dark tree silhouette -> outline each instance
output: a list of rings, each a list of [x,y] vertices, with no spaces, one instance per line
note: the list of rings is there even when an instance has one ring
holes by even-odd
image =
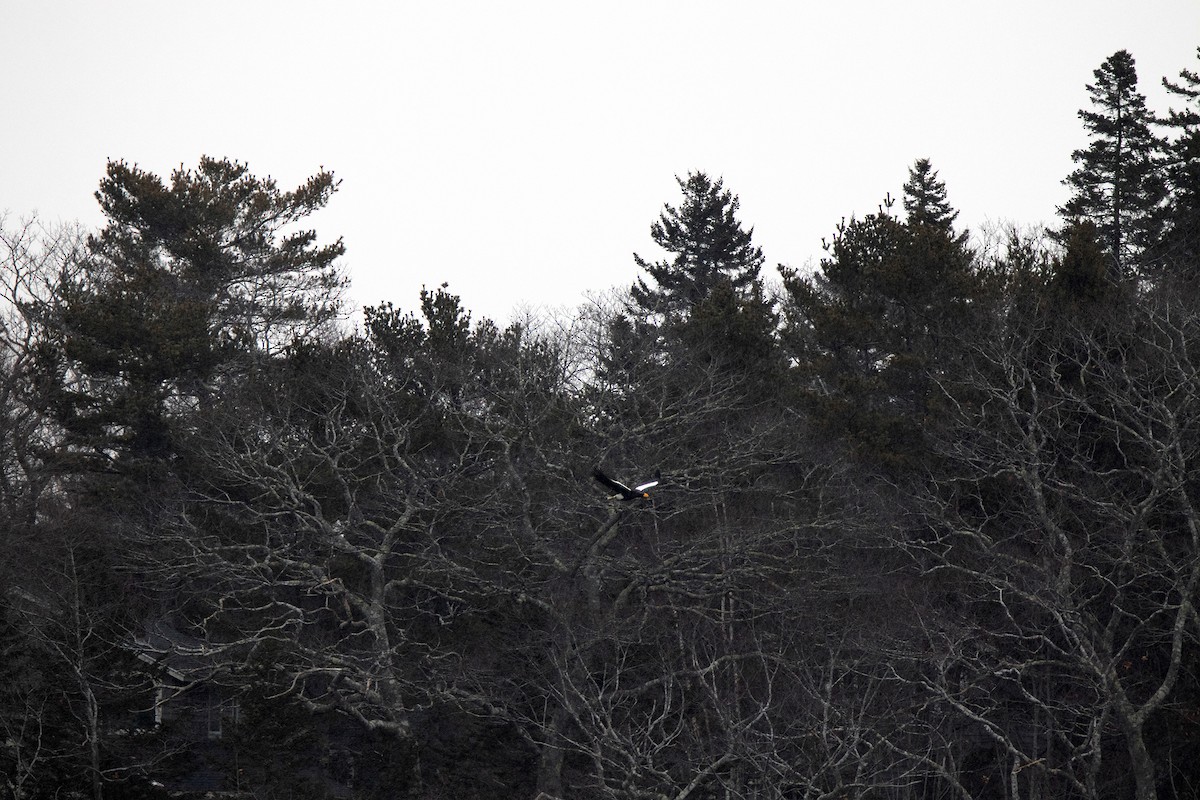
[[[1140,269],[1141,253],[1156,242],[1162,226],[1161,209],[1166,189],[1161,163],[1162,141],[1150,128],[1153,118],[1146,106],[1144,95],[1137,90],[1138,82],[1134,59],[1127,51],[1121,50],[1111,56],[1094,72],[1095,82],[1086,86],[1092,105],[1077,112],[1091,141],[1086,148],[1077,150],[1071,156],[1077,167],[1063,182],[1072,190],[1072,197],[1058,211],[1065,221],[1087,220],[1095,225],[1110,262],[1111,279],[1118,280],[1133,276]]]
[[[640,278],[631,291],[634,301],[642,310],[674,319],[684,316],[709,295],[715,286],[727,281],[738,292],[749,292],[756,283],[764,258],[760,248],[752,244],[753,229],[744,229],[737,217],[739,199],[723,186],[721,178],[714,181],[701,171],[677,181],[683,193],[683,202],[678,208],[668,204],[650,229],[653,240],[673,257],[668,260],[651,262],[635,254],[635,261],[654,282],[653,288]]]

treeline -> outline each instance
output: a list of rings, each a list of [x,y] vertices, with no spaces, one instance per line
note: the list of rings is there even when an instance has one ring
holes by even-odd
[[[1060,227],[972,235],[959,227],[944,184],[928,159],[915,161],[899,202],[839,224],[814,275],[783,267],[776,292],[763,278],[764,257],[723,181],[692,172],[650,230],[666,259],[636,259],[644,278],[565,317],[501,325],[475,320],[446,286],[423,291],[415,313],[385,303],[365,309],[360,330],[343,323],[341,241],[325,246],[303,224],[338,188],[327,171],[289,192],[234,161],[207,159],[164,180],[125,162],[111,162],[97,194],[108,223],[95,234],[12,223],[3,228],[3,353],[0,369],[0,773],[7,798],[157,796],[203,770],[218,789],[265,798],[923,798],[1194,798],[1200,789],[1200,79],[1188,69],[1164,83],[1179,108],[1156,114],[1139,92],[1133,58],[1122,50],[1097,69],[1082,118],[1091,144],[1076,153]],[[177,691],[219,696],[219,743],[203,748],[169,723],[168,677]],[[647,501],[611,502],[591,476],[596,466],[632,484],[662,472]]]

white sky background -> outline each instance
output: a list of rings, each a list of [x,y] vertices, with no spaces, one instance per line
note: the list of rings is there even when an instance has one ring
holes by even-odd
[[[839,218],[871,212],[887,191],[897,197],[915,158],[931,157],[964,224],[1052,221],[1073,151],[1087,142],[1075,112],[1089,103],[1084,87],[1103,60],[1120,48],[1132,52],[1151,108],[1166,110],[1160,78],[1200,67],[1200,0],[895,0],[690,2],[614,1],[357,2],[0,0],[0,212],[100,226],[103,221],[93,197],[108,158],[128,160],[163,176],[206,155],[235,157],[290,190],[323,165],[344,181],[329,207],[311,220],[323,240],[344,236],[355,305],[389,302],[415,309],[419,287],[447,282],[475,315],[506,321],[516,308],[573,308],[589,292],[629,285],[638,275],[631,253],[659,258],[648,232],[664,203],[680,201],[674,177],[698,169],[725,178],[773,271],[775,264],[814,265]]]

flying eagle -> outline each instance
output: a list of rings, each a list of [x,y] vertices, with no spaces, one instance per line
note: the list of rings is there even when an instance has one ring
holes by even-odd
[[[658,485],[661,476],[659,471],[655,472],[654,480],[643,483],[632,488],[605,475],[598,467],[593,470],[593,477],[599,482],[609,489],[616,492],[609,499],[627,501],[649,499],[650,495],[646,490]]]

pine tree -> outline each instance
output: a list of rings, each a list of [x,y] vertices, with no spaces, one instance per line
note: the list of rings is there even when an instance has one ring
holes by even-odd
[[[809,278],[787,269],[782,271],[788,296],[786,334],[808,401],[830,432],[847,438],[865,458],[892,469],[921,459],[923,430],[933,413],[933,386],[950,356],[951,344],[965,329],[970,298],[976,291],[972,254],[952,225],[957,213],[947,203],[945,187],[925,159],[918,160],[905,187],[904,205],[910,218],[905,223],[892,215],[890,199],[876,213],[840,225],[817,274]]]
[[[881,212],[840,224],[817,273],[809,278],[789,269],[782,272],[787,293],[785,337],[792,352],[804,398],[818,421],[833,437],[844,438],[866,460],[893,463],[912,450],[913,427],[904,421],[912,415],[896,415],[892,399],[900,389],[896,381],[908,367],[908,344],[899,333],[905,314],[903,302],[897,296],[907,282],[905,259],[909,230],[885,209]]]
[[[1123,49],[1110,57],[1094,72],[1095,83],[1086,85],[1093,106],[1078,113],[1091,140],[1088,148],[1074,151],[1071,158],[1079,166],[1063,181],[1072,191],[1072,197],[1058,212],[1066,222],[1088,220],[1095,224],[1108,257],[1112,277],[1116,279],[1131,277],[1138,269],[1143,251],[1157,240],[1162,224],[1160,207],[1166,192],[1161,166],[1162,140],[1151,131],[1152,116],[1146,107],[1144,95],[1137,91],[1137,77],[1134,59]]]
[[[651,237],[674,258],[651,263],[635,253],[634,260],[647,273],[657,286],[651,287],[640,277],[632,289],[633,300],[640,309],[671,319],[682,319],[698,304],[708,297],[714,286],[726,280],[737,293],[752,293],[765,259],[760,248],[752,243],[753,229],[744,229],[737,218],[739,199],[725,188],[721,179],[713,181],[703,172],[696,172],[677,180],[684,196],[683,203],[677,208],[667,204],[657,221],[651,226]]]
[[[332,173],[322,170],[294,190],[282,193],[273,179],[254,176],[246,164],[203,156],[196,170],[176,169],[168,187],[158,176],[123,162],[110,162],[96,197],[109,224],[88,243],[105,280],[122,281],[146,272],[171,283],[179,294],[206,305],[210,333],[242,347],[268,351],[318,331],[338,315],[340,294],[346,283],[334,261],[345,252],[341,240],[321,247],[313,230],[294,229],[297,224],[329,202],[338,185]]]
[[[344,252],[341,241],[319,247],[314,231],[292,230],[295,224],[327,203],[337,186],[332,174],[322,171],[292,192],[281,192],[273,180],[253,177],[245,164],[204,157],[195,171],[178,169],[166,185],[158,176],[123,162],[111,162],[96,196],[108,220],[106,227],[88,241],[89,257],[81,278],[66,280],[60,290],[61,303],[42,320],[47,332],[46,371],[63,379],[56,400],[56,415],[68,433],[67,452],[98,465],[161,459],[171,451],[172,418],[210,397],[223,366],[250,355],[268,355],[284,345],[321,333],[339,313],[339,295],[345,283],[334,261]]]

